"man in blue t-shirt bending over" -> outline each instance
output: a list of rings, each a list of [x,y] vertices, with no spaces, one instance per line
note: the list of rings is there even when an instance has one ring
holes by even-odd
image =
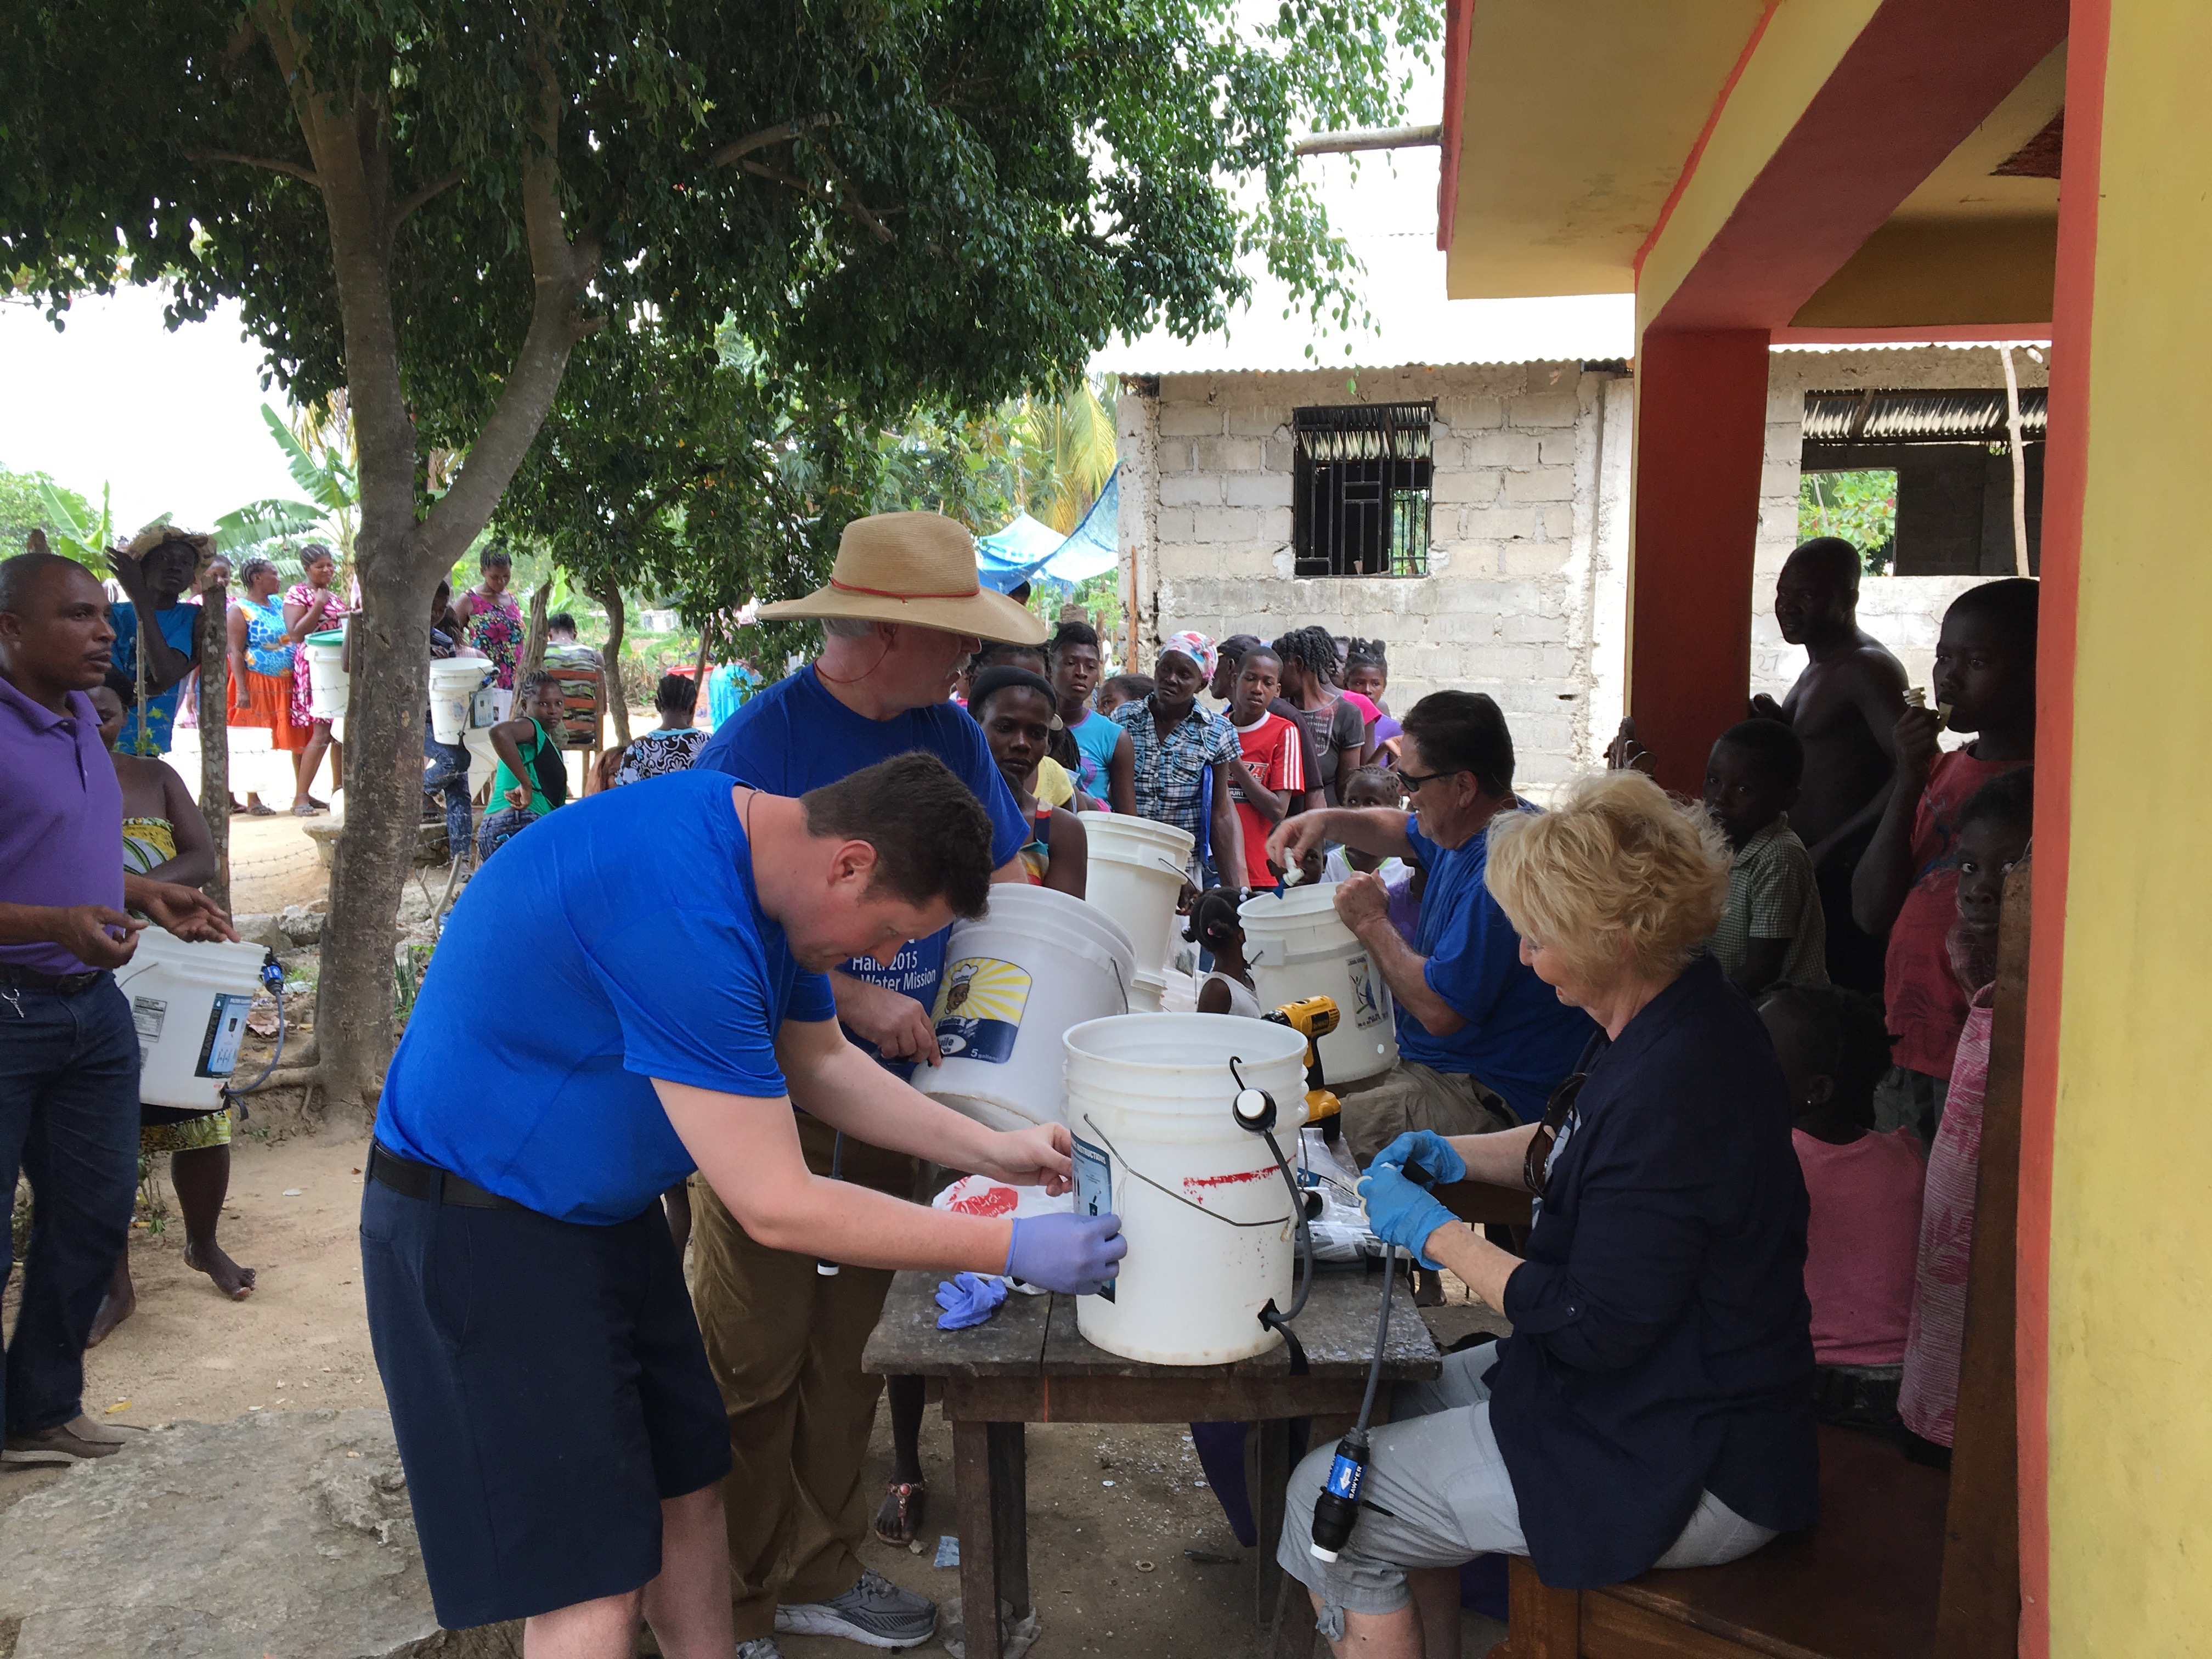
[[[1346,1093],[1342,1113],[1346,1139],[1363,1163],[1401,1133],[1421,1128],[1451,1136],[1499,1129],[1540,1117],[1551,1090],[1570,1074],[1597,1026],[1584,1012],[1565,1006],[1521,958],[1519,938],[1485,884],[1487,826],[1502,811],[1531,809],[1513,793],[1514,747],[1501,711],[1483,694],[1454,690],[1430,694],[1405,715],[1398,775],[1414,802],[1414,811],[1328,809],[1285,819],[1271,836],[1267,854],[1285,867],[1330,841],[1426,866],[1417,949],[1407,945],[1387,917],[1388,888],[1376,875],[1357,875],[1335,889],[1336,912],[1365,946],[1395,1001],[1399,1061],[1378,1083]]]
[[[922,1266],[1009,1273],[1060,1291],[1095,1291],[1121,1251],[1115,1221],[1056,1214],[1012,1224],[941,1212],[811,1175],[801,1156],[793,1107],[888,1149],[1059,1191],[1068,1185],[1070,1141],[1064,1127],[994,1133],[915,1092],[844,1040],[823,970],[856,956],[889,963],[910,941],[986,908],[989,820],[964,784],[933,757],[912,753],[791,800],[694,771],[599,795],[526,829],[477,878],[454,912],[386,1079],[360,1221],[368,1314],[440,1621],[451,1629],[520,1617],[528,1652],[628,1659],[641,1610],[670,1659],[729,1659],[734,1642],[720,1481],[731,1466],[726,1416],[656,1196],[696,1168],[744,1229],[774,1248],[878,1268]],[[490,993],[520,971],[529,996]]]
[[[769,1659],[776,1632],[840,1636],[877,1646],[919,1647],[933,1635],[937,1610],[928,1599],[864,1570],[858,1553],[869,1527],[862,1474],[882,1379],[862,1371],[860,1359],[890,1286],[890,1274],[853,1268],[823,1277],[812,1259],[754,1235],[704,1192],[695,1205],[694,1301],[728,1416],[733,1471],[726,1486],[730,1561],[741,1659]],[[997,880],[1025,881],[1018,850],[1031,834],[972,718],[949,700],[955,672],[984,639],[1037,644],[1044,624],[1012,599],[981,587],[973,538],[957,522],[936,514],[898,513],[861,518],[846,526],[830,583],[805,599],[762,606],[762,617],[820,618],[826,635],[817,662],[755,696],[714,733],[695,763],[778,794],[795,795],[889,757],[921,749],[939,758],[965,783],[989,817],[979,840]],[[851,1037],[901,1076],[940,1059],[933,1026],[947,933],[919,938],[887,964],[856,958],[829,974],[838,1018]],[[811,1170],[904,1197],[915,1194],[915,1160],[888,1144],[802,1119],[799,1138]],[[895,1440],[919,1424],[919,1382],[892,1395]],[[913,1492],[917,1521],[921,1470],[917,1462],[895,1476]]]

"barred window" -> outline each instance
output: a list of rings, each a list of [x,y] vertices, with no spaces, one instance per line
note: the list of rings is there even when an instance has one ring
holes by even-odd
[[[1417,576],[1427,574],[1432,471],[1431,433],[1435,404],[1429,403],[1312,407],[1296,410],[1293,417],[1293,548],[1297,576]]]

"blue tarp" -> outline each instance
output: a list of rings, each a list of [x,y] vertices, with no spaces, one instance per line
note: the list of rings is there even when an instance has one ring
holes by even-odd
[[[1001,593],[1040,579],[1072,586],[1115,568],[1118,560],[1118,467],[1073,532],[1065,537],[1024,512],[1003,529],[977,540],[979,574],[983,586]]]

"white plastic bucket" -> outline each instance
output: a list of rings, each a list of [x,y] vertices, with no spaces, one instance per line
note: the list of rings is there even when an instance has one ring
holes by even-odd
[[[1085,828],[1089,850],[1086,891],[1089,902],[1113,916],[1128,931],[1140,969],[1164,968],[1176,943],[1176,906],[1196,841],[1188,831],[1132,815],[1093,811],[1079,814]]]
[[[1164,1012],[1165,973],[1161,969],[1146,969],[1138,970],[1133,976],[1128,998],[1128,1012]]]
[[[463,732],[470,727],[473,696],[489,665],[480,659],[453,659],[431,661],[428,672],[429,707],[433,734],[437,742],[452,744],[460,743]]]
[[[309,713],[315,720],[334,720],[347,714],[349,696],[349,678],[343,665],[343,642],[318,643],[313,635],[301,648],[307,653],[310,680]]]
[[[1304,1040],[1287,1028],[1228,1015],[1134,1014],[1080,1024],[1066,1033],[1066,1113],[1074,1143],[1078,1213],[1116,1212],[1129,1248],[1108,1291],[1077,1300],[1078,1330],[1091,1342],[1121,1357],[1157,1364],[1204,1364],[1231,1362],[1272,1349],[1281,1337],[1258,1320],[1268,1301],[1287,1309],[1294,1288],[1296,1213],[1265,1138],[1240,1127],[1231,1109],[1238,1081],[1267,1091],[1285,1110],[1277,1140],[1294,1143],[1304,1085]]]
[[[1314,994],[1331,996],[1339,1008],[1339,1025],[1318,1046],[1326,1079],[1332,1087],[1378,1076],[1397,1061],[1394,1008],[1388,987],[1366,948],[1335,914],[1332,886],[1301,886],[1282,895],[1261,894],[1246,900],[1239,909],[1245,936],[1244,953],[1260,1001],[1270,1009]]]
[[[169,1108],[212,1109],[221,1105],[221,1086],[235,1069],[247,1014],[258,988],[264,950],[259,945],[184,942],[155,925],[142,930],[131,960],[116,973],[117,982],[131,1005],[142,1056],[141,1102]]]
[[[915,1086],[994,1129],[1020,1128],[1064,1121],[1062,1035],[1073,1024],[1126,1012],[1134,961],[1130,938],[1112,918],[1092,904],[1051,889],[1000,883],[993,887],[988,915],[953,927],[933,1016],[943,1063],[916,1068]]]

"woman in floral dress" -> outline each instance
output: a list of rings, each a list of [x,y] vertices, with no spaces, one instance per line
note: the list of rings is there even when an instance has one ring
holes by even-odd
[[[485,550],[480,558],[481,580],[477,587],[462,595],[453,613],[468,629],[468,643],[495,664],[497,687],[513,690],[523,629],[520,607],[508,590],[512,577],[512,558],[506,551],[493,546]]]

